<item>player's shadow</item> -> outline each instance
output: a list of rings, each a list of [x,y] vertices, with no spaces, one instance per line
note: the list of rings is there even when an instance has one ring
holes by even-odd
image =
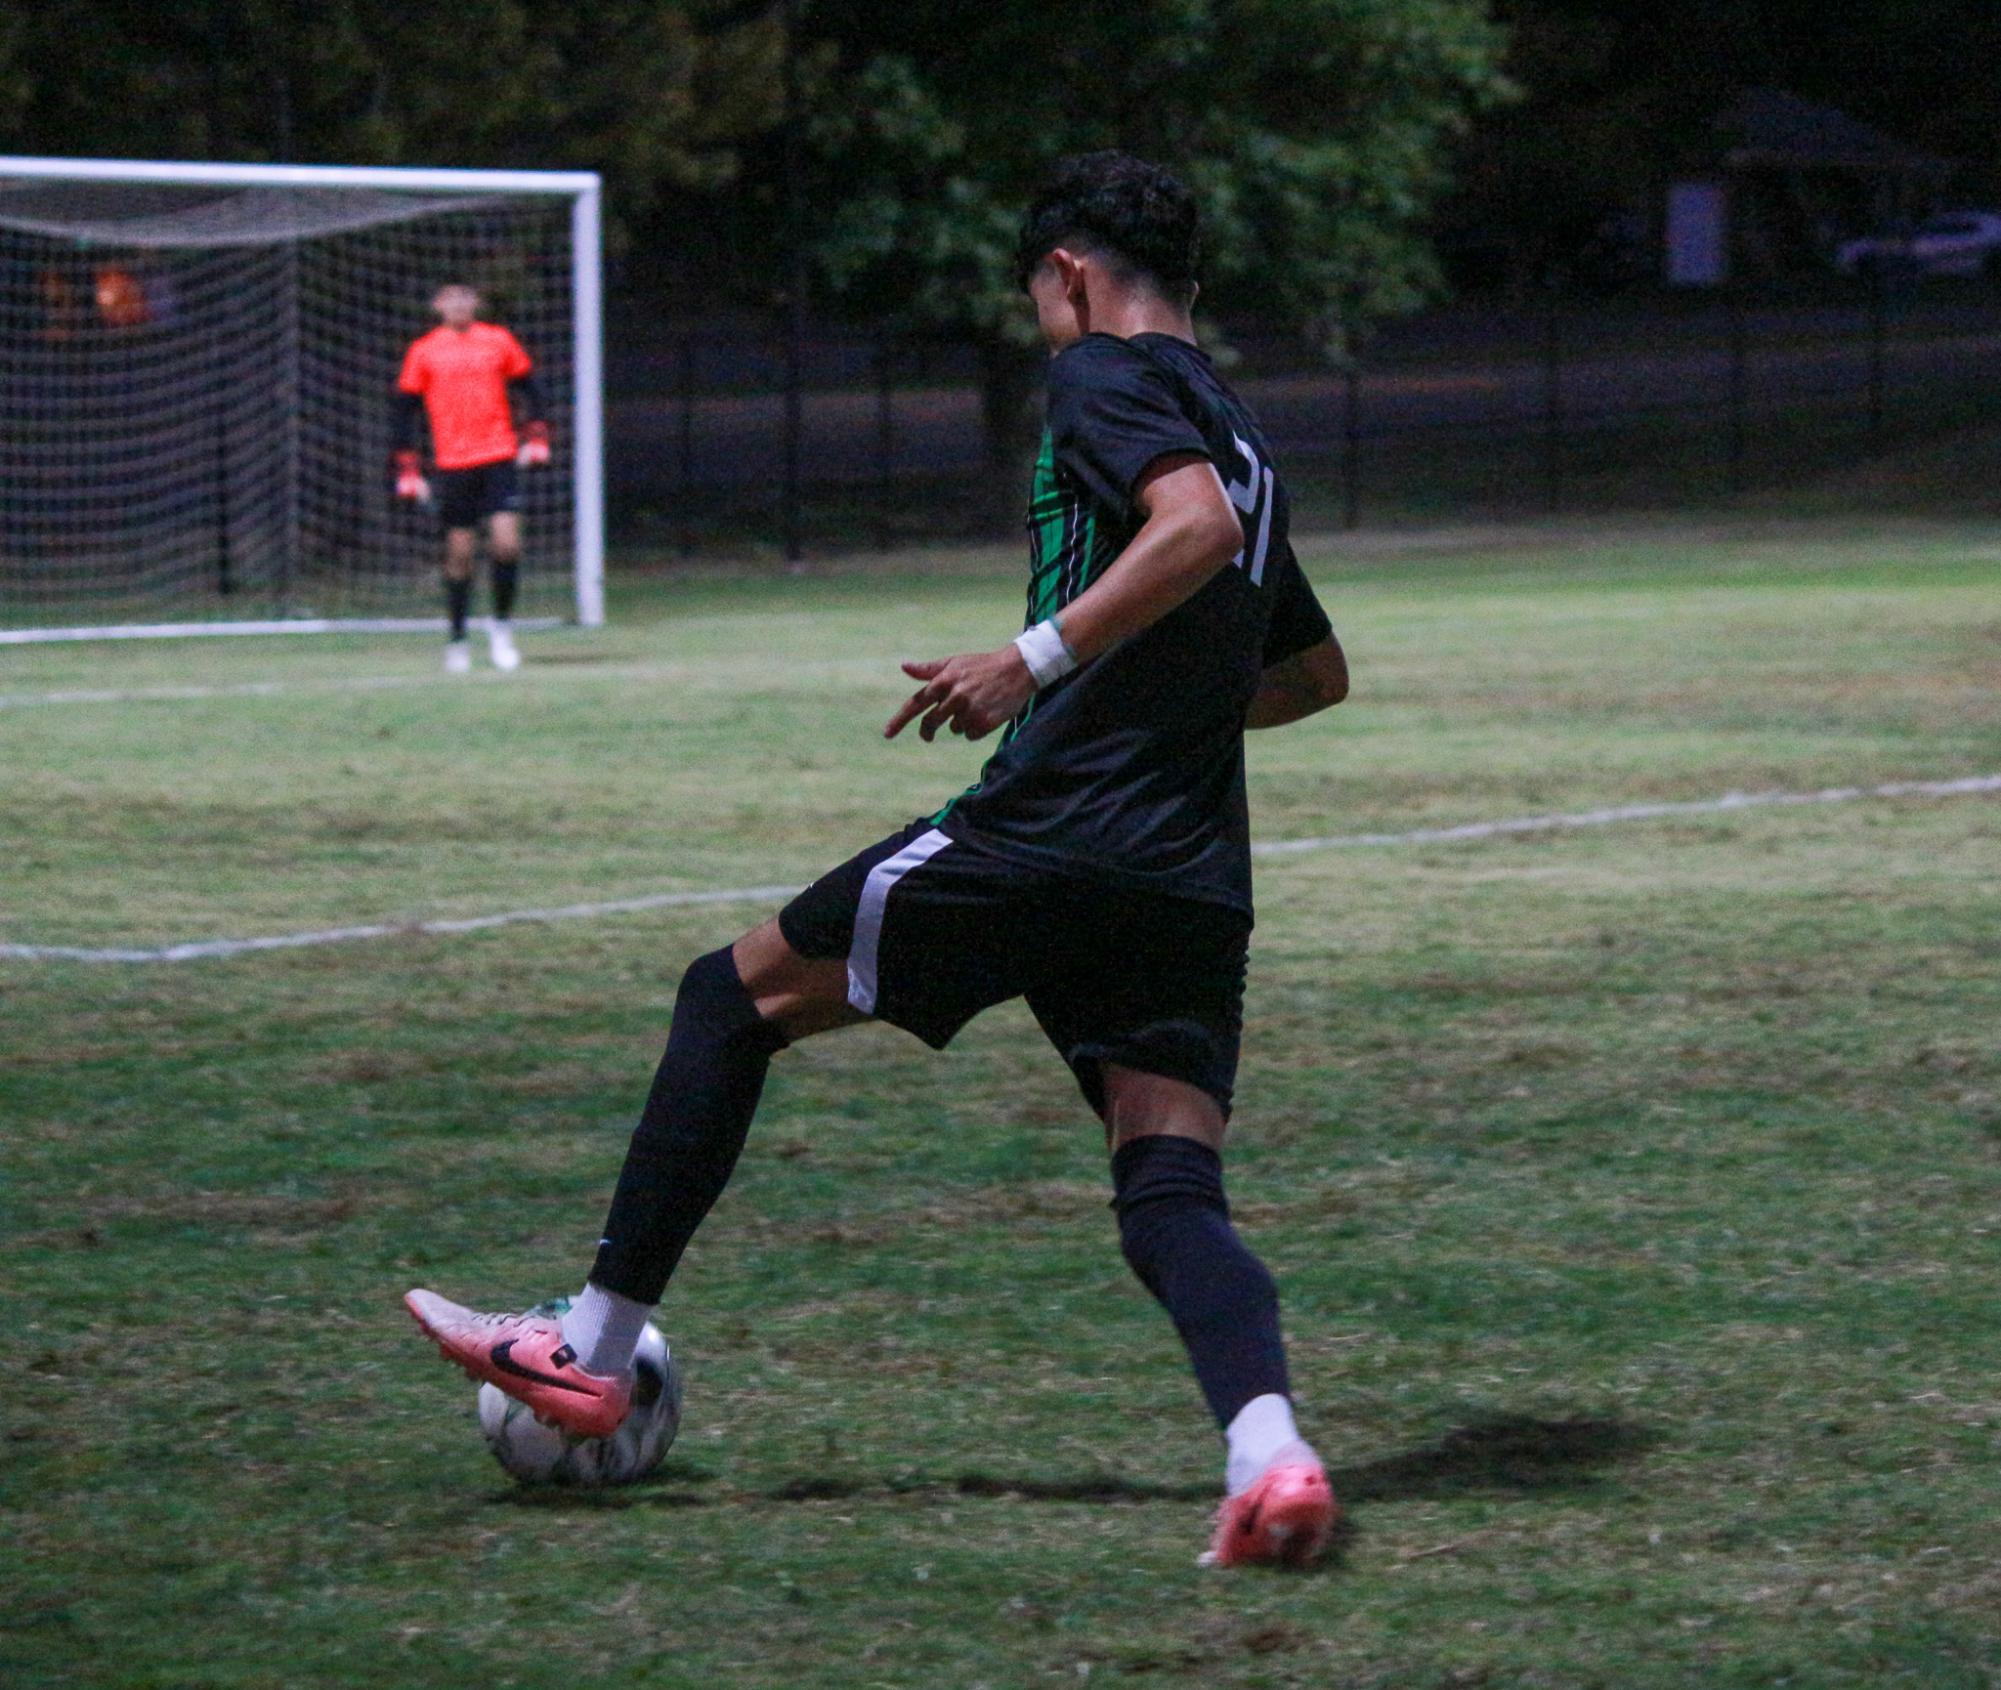
[[[1435,1439],[1412,1450],[1329,1471],[1330,1483],[1345,1504],[1483,1493],[1535,1494],[1578,1488],[1594,1483],[1602,1470],[1633,1457],[1657,1441],[1657,1435],[1637,1424],[1605,1417],[1547,1418],[1491,1411],[1470,1418]],[[961,1475],[952,1488],[965,1495],[1076,1502],[1214,1501],[1214,1483],[1153,1483],[1099,1475],[1052,1479],[974,1473]],[[801,1500],[828,1494],[849,1494],[872,1487],[852,1485],[830,1492],[820,1480],[797,1480],[773,1494]]]
[[[1657,1434],[1637,1424],[1607,1417],[1545,1418],[1501,1411],[1473,1415],[1436,1439],[1405,1452],[1329,1471],[1334,1492],[1347,1504],[1471,1494],[1545,1493],[1591,1486],[1603,1470],[1635,1456],[1658,1441]],[[1039,1501],[1099,1503],[1214,1502],[1214,1480],[1174,1483],[1145,1481],[1104,1474],[1044,1477],[970,1470],[950,1479],[876,1480],[815,1475],[790,1479],[759,1494],[777,1501],[837,1500],[861,1495],[912,1492]]]
[[[1213,1480],[1201,1483],[1163,1483],[1133,1480],[1109,1475],[1090,1475],[1050,1479],[972,1472],[959,1475],[951,1487],[957,1494],[975,1497],[1067,1502],[1138,1503],[1157,1501],[1214,1502],[1217,1488]]]
[[[717,1475],[699,1467],[670,1460],[657,1472],[631,1486],[601,1489],[522,1485],[498,1491],[490,1499],[494,1504],[556,1511],[633,1508],[697,1508],[725,1503],[768,1502],[803,1503],[900,1496],[967,1497],[1086,1502],[1213,1501],[1213,1482],[1181,1484],[1151,1483],[1102,1474],[1052,1479],[971,1472],[951,1478],[918,1474],[887,1476],[799,1475],[751,1492],[726,1486],[704,1494],[693,1487],[713,1484]]]
[[[509,1485],[486,1498],[491,1505],[558,1512],[618,1511],[632,1508],[675,1509],[708,1507],[730,1498],[690,1488],[713,1484],[716,1476],[704,1468],[678,1460],[669,1460],[654,1472],[633,1484],[601,1488],[531,1484]]]
[[[1659,1441],[1658,1434],[1638,1424],[1607,1417],[1548,1418],[1492,1411],[1470,1417],[1442,1435],[1410,1450],[1330,1471],[1330,1482],[1344,1505],[1470,1495],[1535,1495],[1589,1487],[1609,1468],[1634,1458]],[[699,1508],[727,1502],[816,1502],[875,1496],[922,1495],[1112,1504],[1159,1502],[1214,1503],[1214,1482],[1162,1483],[1102,1474],[1044,1477],[969,1471],[952,1478],[915,1475],[894,1477],[803,1475],[754,1491],[700,1491],[718,1476],[698,1466],[673,1461],[635,1486],[614,1490],[511,1488],[492,1499],[507,1505],[550,1509]],[[1345,1519],[1338,1538],[1344,1542],[1351,1534]]]
[[[1659,1434],[1643,1425],[1608,1417],[1547,1418],[1491,1411],[1469,1418],[1437,1438],[1412,1450],[1329,1472],[1333,1489],[1345,1503],[1443,1498],[1471,1494],[1535,1494],[1585,1488],[1596,1483],[1602,1471],[1638,1456],[1659,1441]]]

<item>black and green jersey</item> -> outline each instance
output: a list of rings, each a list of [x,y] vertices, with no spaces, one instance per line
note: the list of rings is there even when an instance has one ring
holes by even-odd
[[[1102,522],[1099,510],[1076,480],[1057,469],[1053,434],[1045,428],[1033,474],[1028,517],[1030,568],[1025,626],[1034,626],[1067,606],[1108,566],[1131,537],[1121,524]]]
[[[1242,739],[1246,711],[1265,667],[1325,639],[1330,627],[1288,543],[1288,499],[1261,428],[1198,348],[1175,337],[1151,333],[1127,340],[1095,333],[1066,349],[1050,363],[1047,428],[1030,496],[1028,626],[1061,611],[1117,558],[1145,520],[1132,495],[1147,469],[1165,455],[1203,456],[1214,464],[1241,516],[1245,547],[1200,592],[1156,624],[1039,693],[1007,729],[976,784],[935,818],[946,835],[1055,870],[1250,911],[1251,887]]]

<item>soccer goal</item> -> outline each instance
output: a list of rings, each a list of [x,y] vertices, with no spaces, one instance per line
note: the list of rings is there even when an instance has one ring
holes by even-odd
[[[429,303],[442,282],[469,281],[535,359],[555,439],[551,465],[522,474],[525,539],[521,615],[603,620],[599,178],[589,173],[186,164],[0,157],[0,641],[169,633],[439,627],[437,518],[391,496],[392,391],[405,347],[434,324]]]

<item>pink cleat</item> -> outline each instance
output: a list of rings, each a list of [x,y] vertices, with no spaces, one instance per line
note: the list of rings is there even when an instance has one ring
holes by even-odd
[[[1211,1548],[1198,1561],[1203,1566],[1266,1564],[1301,1567],[1314,1563],[1326,1549],[1339,1509],[1321,1463],[1312,1459],[1274,1462],[1247,1490],[1226,1499],[1219,1508]]]
[[[632,1401],[632,1376],[602,1376],[583,1370],[563,1338],[559,1320],[543,1315],[477,1313],[427,1290],[413,1289],[404,1298],[408,1311],[445,1356],[472,1377],[489,1383],[532,1408],[537,1418],[583,1437],[608,1437],[625,1419]]]

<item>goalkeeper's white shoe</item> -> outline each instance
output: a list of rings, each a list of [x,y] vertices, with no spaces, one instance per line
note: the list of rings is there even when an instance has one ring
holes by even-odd
[[[522,659],[513,639],[510,627],[505,622],[494,621],[490,627],[489,634],[491,658],[496,669],[509,673],[519,668]]]
[[[471,673],[472,661],[469,647],[464,640],[455,640],[446,645],[444,657],[444,668],[447,673],[457,675]]]

